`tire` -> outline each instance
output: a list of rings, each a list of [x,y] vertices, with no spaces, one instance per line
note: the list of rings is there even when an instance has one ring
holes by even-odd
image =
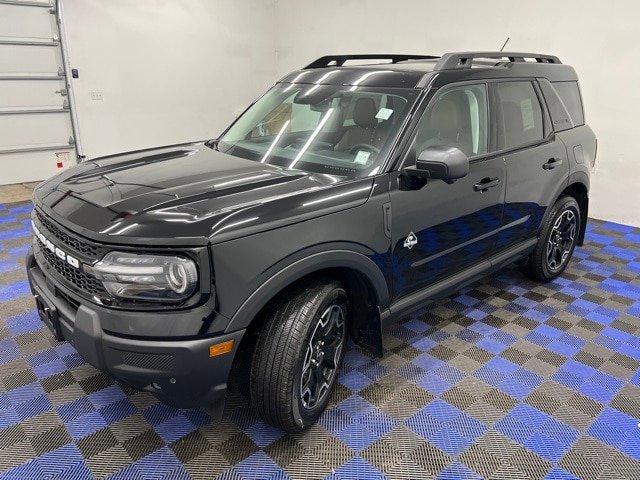
[[[531,254],[525,268],[525,272],[530,278],[545,282],[551,281],[561,275],[567,266],[573,254],[581,227],[581,214],[579,205],[573,197],[567,196],[561,196],[553,206],[549,215],[542,228],[541,234],[534,250]],[[570,241],[564,234],[572,232]],[[568,232],[564,232],[569,224]],[[552,247],[550,242],[557,246]]]
[[[250,393],[252,406],[266,422],[289,433],[299,432],[317,421],[329,402],[346,348],[347,322],[349,315],[349,304],[346,292],[340,283],[332,280],[315,280],[277,301],[267,319],[258,339],[252,362],[250,378]],[[314,397],[312,385],[318,377],[322,377]],[[319,343],[328,331],[334,331],[323,344]]]

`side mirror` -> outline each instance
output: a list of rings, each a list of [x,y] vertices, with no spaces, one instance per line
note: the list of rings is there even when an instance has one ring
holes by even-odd
[[[415,166],[409,167],[403,171],[410,176],[428,179],[440,179],[448,183],[452,183],[457,179],[465,177],[469,172],[469,162],[468,158],[462,151],[455,147],[435,146],[431,146],[422,151],[417,158]]]

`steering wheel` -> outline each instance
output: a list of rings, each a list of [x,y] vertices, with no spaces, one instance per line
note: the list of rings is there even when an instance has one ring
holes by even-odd
[[[377,154],[380,153],[380,149],[370,144],[362,143],[352,146],[349,150],[349,152],[354,154],[361,150],[366,150]]]
[[[307,141],[305,139],[297,138],[296,138],[292,140],[285,146],[288,147],[295,147],[305,145],[303,144]]]
[[[310,148],[311,151],[315,151],[325,149],[329,150],[332,146],[331,142],[321,141],[314,141]],[[300,148],[307,142],[307,138],[297,138],[290,142],[286,147],[295,148]]]

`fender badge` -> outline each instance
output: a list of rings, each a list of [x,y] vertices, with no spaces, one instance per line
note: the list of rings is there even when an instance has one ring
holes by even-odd
[[[404,242],[404,247],[410,249],[418,243],[418,239],[416,235],[412,232],[410,232],[408,236],[406,238]]]

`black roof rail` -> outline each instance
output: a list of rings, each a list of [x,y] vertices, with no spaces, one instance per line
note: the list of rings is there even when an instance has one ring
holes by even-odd
[[[401,61],[412,60],[437,59],[441,57],[438,56],[428,55],[395,54],[349,54],[345,55],[329,55],[321,57],[317,59],[305,67],[303,69],[308,69],[323,68],[331,66],[330,63],[335,62],[335,66],[341,66],[348,60],[391,60],[391,63],[396,63]]]
[[[511,62],[524,62],[526,58],[533,59],[538,63],[555,64],[559,64],[562,62],[556,56],[531,53],[509,52],[473,51],[475,52],[461,52],[447,53],[440,58],[433,70],[442,70],[464,68],[471,68],[474,59],[478,58],[493,59],[507,59]]]

